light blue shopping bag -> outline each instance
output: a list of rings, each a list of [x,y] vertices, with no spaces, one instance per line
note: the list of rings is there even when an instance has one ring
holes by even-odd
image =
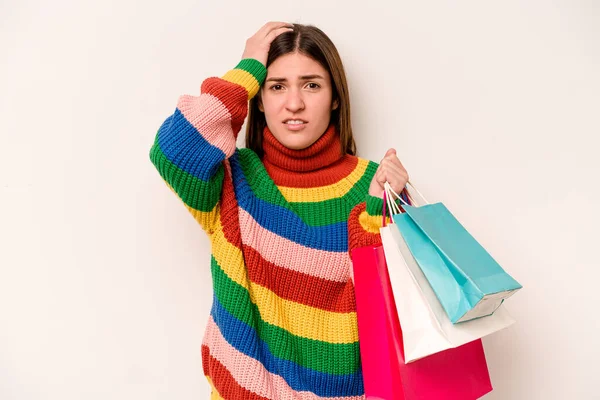
[[[509,297],[523,287],[513,279],[469,233],[441,202],[417,207],[407,205],[403,206],[406,213],[394,215],[393,218],[411,252],[430,284],[451,321],[457,323],[490,315]]]

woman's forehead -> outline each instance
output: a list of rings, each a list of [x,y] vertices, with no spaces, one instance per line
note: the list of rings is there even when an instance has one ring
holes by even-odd
[[[289,53],[278,58],[270,64],[267,70],[267,80],[274,78],[289,80],[300,80],[312,77],[326,79],[329,77],[327,70],[319,63],[315,60],[301,53]]]

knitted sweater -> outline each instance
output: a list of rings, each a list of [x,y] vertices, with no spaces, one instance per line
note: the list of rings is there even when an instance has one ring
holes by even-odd
[[[266,68],[257,60],[245,59],[221,78],[208,78],[202,83],[200,96],[182,96],[173,115],[166,119],[157,134],[149,156],[162,177],[208,234],[212,246],[211,265],[214,293],[213,304],[202,347],[203,370],[212,387],[212,399],[240,400],[251,399],[364,399],[350,252],[352,248],[379,243],[382,200],[368,195],[368,188],[377,167],[377,163],[341,153],[339,137],[333,125],[315,143],[305,150],[289,150],[279,143],[267,128],[264,133],[264,155],[261,160],[251,149],[236,148],[236,138],[246,117],[248,100],[255,95],[266,76]]]

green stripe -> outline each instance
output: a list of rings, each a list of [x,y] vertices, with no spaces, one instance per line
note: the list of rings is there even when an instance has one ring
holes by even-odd
[[[319,202],[300,202],[289,203],[299,216],[308,224],[312,226],[319,226],[347,221],[351,210],[359,203],[365,200],[365,195],[368,191],[369,186],[376,168],[373,169],[370,164],[363,175],[343,197]]]
[[[245,71],[253,75],[258,82],[259,86],[263,83],[266,77],[267,73],[267,69],[262,63],[255,59],[247,58],[249,59],[242,59],[234,69],[240,69]]]
[[[276,357],[287,360],[316,371],[338,375],[350,374],[356,372],[360,366],[359,355],[359,343],[343,344],[337,344],[299,337],[277,326],[268,323],[262,320],[257,306],[251,302],[250,297],[246,289],[230,279],[221,268],[213,256],[211,260],[211,265],[215,294],[218,300],[225,309],[239,320],[250,326],[257,331],[258,335],[269,347],[270,352]]]
[[[153,146],[150,151],[150,158],[162,177],[175,191],[183,201],[187,205],[194,209],[204,212],[212,211],[220,198],[221,191],[224,174],[224,170],[221,164],[216,173],[208,182],[196,177],[181,169],[170,161],[167,158],[160,148],[157,135]]]
[[[275,205],[281,206],[293,211],[283,196],[266,171],[262,162],[255,152],[247,148],[243,148],[239,150],[239,162],[245,177],[254,194],[260,199]]]
[[[328,225],[345,221],[347,221],[350,213],[353,207],[345,198],[337,198],[325,201],[317,202],[289,203],[294,212],[308,225],[315,227]]]
[[[295,213],[308,225],[317,227],[347,221],[350,212],[357,204],[365,200],[365,195],[368,191],[370,183],[377,169],[377,164],[370,161],[364,174],[344,196],[320,202],[288,202],[268,174],[261,161],[253,151],[248,149],[240,149],[239,153],[241,166],[246,179],[254,194],[260,199],[285,208]]]
[[[382,216],[383,212],[383,199],[375,196],[368,195],[366,199],[366,210],[369,215],[374,216]],[[391,215],[390,214],[388,209],[387,215]]]

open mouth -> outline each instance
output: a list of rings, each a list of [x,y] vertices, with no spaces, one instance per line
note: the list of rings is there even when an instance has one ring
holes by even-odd
[[[289,131],[300,131],[304,129],[308,123],[309,122],[301,119],[288,119],[283,122],[286,127]]]
[[[307,121],[300,119],[287,119],[289,120],[285,120],[283,123],[289,126],[300,125],[304,125],[308,123]]]

